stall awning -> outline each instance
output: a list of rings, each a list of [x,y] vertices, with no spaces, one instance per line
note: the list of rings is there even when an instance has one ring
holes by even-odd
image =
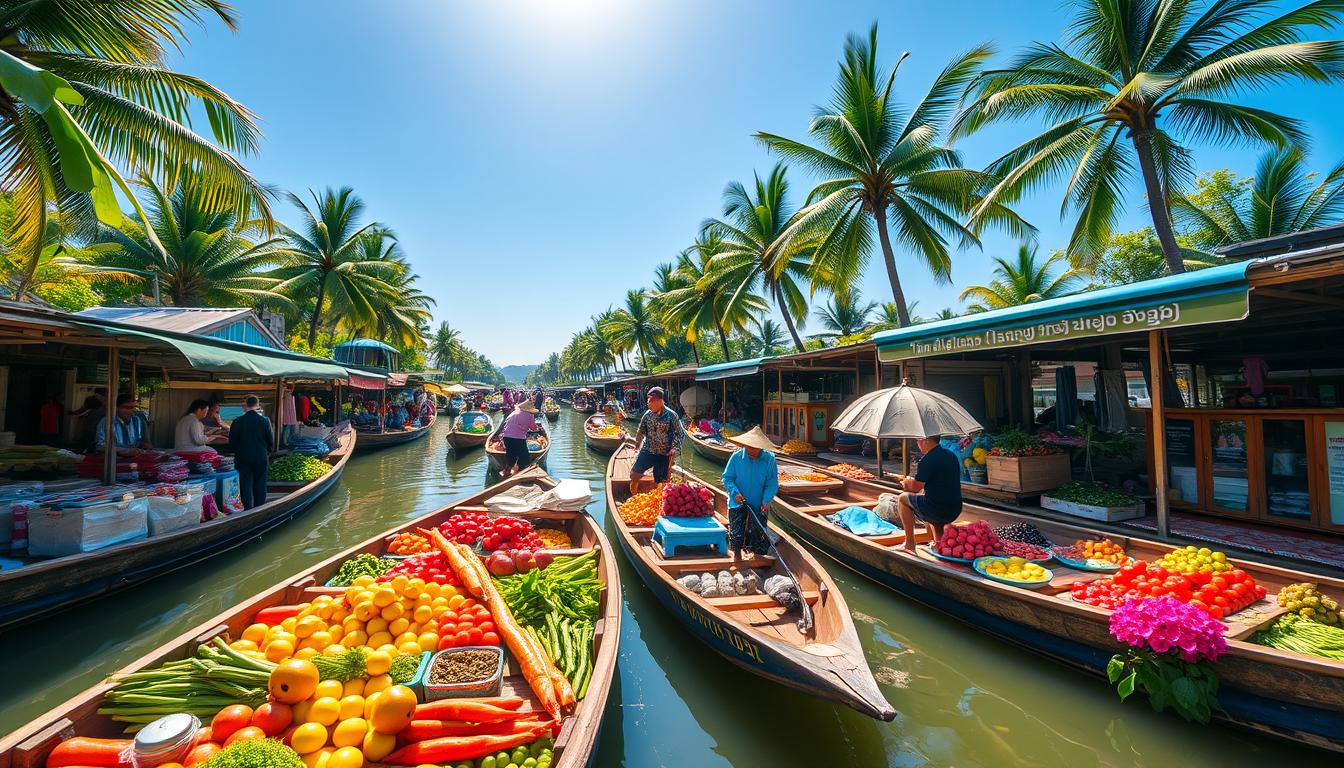
[[[387,382],[384,378],[352,370],[348,370],[349,379],[348,380],[350,386],[355,388],[371,390],[381,390],[385,388]]]
[[[1249,286],[1245,272],[1250,262],[1240,262],[1167,277],[1093,291],[884,332],[875,335],[879,358],[885,362],[958,353],[973,352],[1144,331],[1243,320],[1249,313]]]
[[[695,381],[700,382],[715,381],[730,378],[752,375],[759,373],[762,363],[771,358],[762,357],[753,359],[736,361],[702,367],[696,370]]]
[[[406,386],[408,379],[408,374],[404,373],[389,373],[387,379],[388,386],[399,387]]]
[[[173,335],[136,330],[104,323],[77,321],[77,325],[99,330],[110,335],[144,338],[172,347],[185,357],[192,367],[205,371],[220,373],[233,373],[266,377],[313,378],[345,381],[350,374],[345,367],[335,363],[296,354],[262,352],[257,348],[242,344],[196,341]]]

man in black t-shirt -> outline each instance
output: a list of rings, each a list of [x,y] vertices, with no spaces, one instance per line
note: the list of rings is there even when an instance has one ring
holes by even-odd
[[[899,511],[904,531],[904,548],[910,552],[916,551],[914,528],[916,517],[930,526],[935,544],[942,536],[944,527],[958,518],[962,509],[961,484],[961,464],[958,456],[941,445],[939,436],[931,436],[916,441],[922,454],[915,477],[903,476],[899,481],[906,492],[899,496]]]

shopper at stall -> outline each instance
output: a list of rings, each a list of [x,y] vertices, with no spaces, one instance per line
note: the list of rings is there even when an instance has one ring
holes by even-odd
[[[500,433],[505,449],[506,456],[501,475],[506,478],[529,466],[531,459],[527,441],[532,433],[540,428],[534,415],[539,411],[530,402],[525,400],[520,402],[513,412],[506,417]]]
[[[909,552],[916,552],[914,527],[917,518],[931,527],[934,544],[942,537],[945,526],[956,520],[962,511],[961,481],[961,463],[957,455],[941,445],[939,435],[918,439],[917,444],[922,454],[915,477],[903,476],[897,481],[906,490],[898,498],[899,513],[904,531],[904,549]]]
[[[147,449],[151,447],[147,421],[143,414],[136,411],[134,399],[130,394],[117,396],[115,413],[112,417],[112,435],[117,453],[127,454],[132,453],[137,449]],[[105,416],[96,423],[93,439],[94,451],[104,451],[107,432],[107,417]]]
[[[178,421],[175,428],[174,450],[194,450],[206,446],[210,441],[204,422],[209,413],[211,403],[202,399],[195,399],[189,406],[186,412]]]
[[[235,467],[239,474],[241,500],[246,510],[265,503],[267,495],[267,479],[270,455],[274,440],[274,433],[270,420],[260,412],[260,400],[255,396],[248,396],[245,401],[245,412],[231,423],[229,442],[235,454]]]
[[[629,484],[630,495],[638,494],[646,472],[652,468],[655,483],[667,482],[671,463],[678,456],[685,431],[677,414],[665,404],[665,391],[660,387],[652,387],[647,394],[648,408],[641,415],[634,440],[640,449],[632,466]]]
[[[764,525],[768,510],[778,490],[778,470],[774,454],[778,449],[758,426],[749,431],[727,440],[739,447],[727,461],[721,479],[729,498],[729,521],[728,546],[735,562],[740,561],[744,547],[756,556],[766,556],[770,548]]]

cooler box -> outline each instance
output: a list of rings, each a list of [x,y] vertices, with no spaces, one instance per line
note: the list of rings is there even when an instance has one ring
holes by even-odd
[[[148,505],[148,530],[150,536],[157,536],[199,524],[202,512],[202,499],[205,493],[205,486],[198,484],[184,484],[176,487],[176,495],[152,495],[147,497]]]
[[[218,510],[224,514],[234,514],[243,511],[241,498],[239,474],[237,470],[230,470],[206,475],[193,475],[189,478],[188,483],[199,483],[205,486],[206,492],[214,496]]]
[[[57,557],[92,551],[148,536],[148,500],[142,497],[128,500],[94,502],[86,505],[76,504],[57,509],[35,510],[29,514],[29,555]]]

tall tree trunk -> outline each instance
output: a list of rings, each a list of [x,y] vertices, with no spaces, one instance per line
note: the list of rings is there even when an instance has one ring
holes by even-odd
[[[722,326],[716,326],[720,340],[725,362],[731,361],[731,356],[729,350],[726,334]]]
[[[1132,131],[1132,141],[1138,156],[1154,228],[1163,251],[1169,274],[1178,274],[1185,270],[1179,247],[1174,233],[1166,191],[1158,177],[1150,129],[1145,128]]]
[[[693,355],[694,361],[697,367],[701,366],[700,365],[700,357],[698,351],[698,342],[692,340],[691,344]]]
[[[880,242],[899,321],[901,327],[905,327],[911,324],[909,313],[900,281],[889,236],[886,211],[884,207],[877,207],[872,211],[877,227]]]
[[[21,280],[15,291],[15,301],[24,302],[27,294],[33,283],[40,260],[45,241],[47,218],[47,212],[45,200],[38,205],[37,235],[34,248]]]
[[[798,352],[805,352],[805,347],[796,328],[790,311],[786,303],[781,289],[777,283],[772,285],[772,291],[776,303],[781,312],[786,326],[792,338]]]
[[[325,299],[325,280],[319,284],[314,308],[310,323],[308,338],[308,343],[310,352],[315,345],[321,313],[322,306]]]

